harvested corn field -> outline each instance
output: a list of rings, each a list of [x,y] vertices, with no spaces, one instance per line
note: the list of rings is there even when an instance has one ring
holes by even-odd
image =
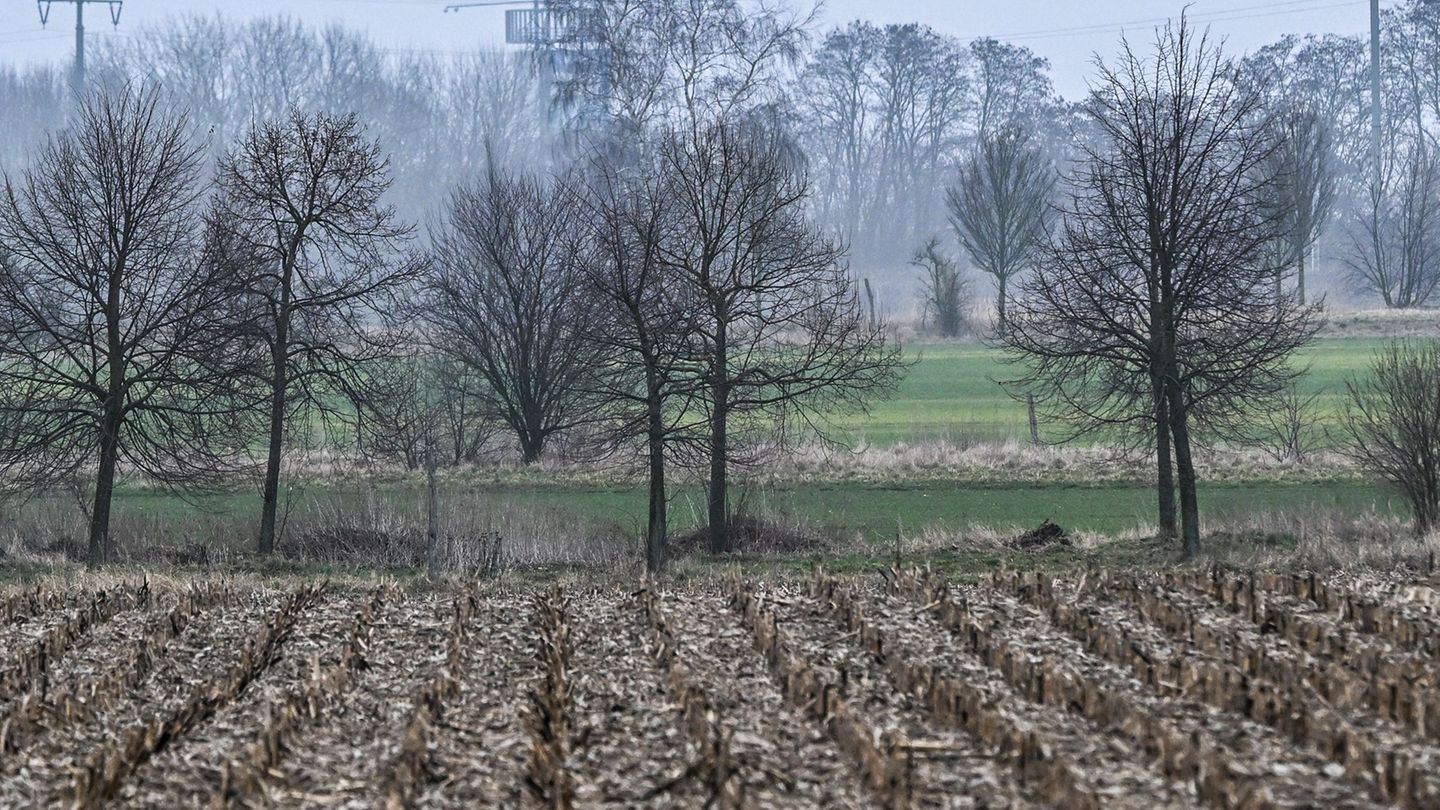
[[[618,590],[568,586],[528,589],[485,584],[409,592],[387,581],[366,585],[117,582],[83,587],[0,590],[0,806],[143,807],[1032,807],[1440,807],[1440,593],[1428,582],[1357,577],[1200,572],[1085,576],[1064,580],[1010,573],[962,587],[923,571],[891,571],[877,577],[839,578],[820,573],[797,582],[747,581]]]

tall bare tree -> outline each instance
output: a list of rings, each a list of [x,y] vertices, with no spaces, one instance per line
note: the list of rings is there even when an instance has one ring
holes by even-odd
[[[411,229],[396,222],[394,211],[381,201],[390,183],[388,162],[353,115],[340,117],[291,111],[287,118],[259,123],[224,157],[217,174],[218,196],[211,216],[216,238],[244,280],[247,302],[255,309],[255,335],[264,346],[264,387],[268,404],[268,443],[257,548],[262,555],[273,552],[283,455],[289,422],[297,412],[336,413],[334,393],[363,397],[365,366],[388,356],[391,348],[377,322],[385,313],[397,311],[393,299],[418,274],[416,264],[400,255]]]
[[[549,181],[530,174],[511,175],[493,167],[484,179],[451,192],[446,219],[436,234],[431,275],[427,283],[428,318],[441,348],[485,380],[484,396],[497,417],[513,431],[525,463],[537,461],[552,438],[596,418],[586,379],[594,367],[599,350],[589,336],[592,307],[585,286],[586,243],[583,210],[575,178],[566,174]]]
[[[549,4],[552,18],[565,21],[553,28],[548,46],[563,53],[570,76],[560,83],[558,102],[572,110],[570,129],[611,150],[635,159],[634,149],[648,143],[647,135],[668,124],[700,121],[711,115],[740,115],[778,99],[788,69],[799,61],[817,10],[797,10],[784,3],[751,4],[735,0],[555,0]]]
[[[989,140],[1005,128],[1017,127],[1034,132],[1043,127],[1047,118],[1057,113],[1058,101],[1048,76],[1049,62],[1027,48],[986,37],[973,41],[969,48],[974,66],[974,77],[971,83],[972,102],[970,106],[974,119],[973,131],[977,142]]]
[[[0,463],[12,481],[38,487],[73,480],[93,468],[93,500],[89,512],[88,561],[98,567],[110,553],[110,515],[117,479],[128,470],[168,485],[203,483],[242,465],[245,401],[234,384],[244,373],[236,286],[220,264],[200,254],[200,154],[189,138],[186,119],[162,107],[153,93],[124,89],[88,97],[72,127],[50,139],[20,176],[7,175],[0,210]]]
[[[844,408],[864,409],[870,400],[888,393],[898,376],[899,350],[887,337],[884,324],[865,319],[843,259],[845,251],[807,219],[808,184],[799,169],[792,144],[770,127],[724,121],[670,131],[662,140],[657,174],[677,216],[659,250],[661,263],[691,299],[695,321],[687,356],[698,367],[698,401],[707,414],[705,446],[709,466],[708,529],[712,551],[729,549],[728,473],[731,465],[746,460],[746,433],[761,426],[799,425],[819,430],[824,416]]]
[[[648,511],[646,541],[647,570],[658,572],[666,563],[668,523],[666,461],[677,455],[684,458],[698,436],[704,419],[692,402],[698,383],[686,354],[696,320],[693,292],[677,282],[672,269],[662,261],[661,248],[675,222],[672,208],[678,201],[665,197],[663,184],[655,174],[629,170],[603,162],[591,172],[588,236],[596,246],[586,265],[588,292],[599,302],[590,334],[602,350],[593,387],[606,403],[609,443],[620,448],[639,438],[643,443],[643,457],[648,479]]]
[[[1262,170],[1273,176],[1270,182],[1271,215],[1277,223],[1277,236],[1275,243],[1276,285],[1280,285],[1293,267],[1297,285],[1296,294],[1302,305],[1306,299],[1306,255],[1321,235],[1333,210],[1337,187],[1337,179],[1331,164],[1333,159],[1328,126],[1311,112],[1285,114],[1277,123],[1277,143]]]
[[[1378,294],[1388,308],[1406,308],[1423,306],[1430,302],[1440,284],[1440,158],[1434,150],[1414,143],[1391,150],[1393,155],[1382,172],[1367,182],[1363,199],[1353,217],[1346,260],[1353,280],[1361,287]]]
[[[1159,32],[1154,57],[1143,58],[1126,45],[1116,65],[1104,64],[1088,110],[1105,136],[1088,151],[1065,212],[1064,228],[1019,290],[1004,342],[1030,367],[1025,383],[1043,405],[1081,430],[1148,428],[1154,441],[1162,531],[1172,531],[1177,481],[1184,554],[1197,554],[1200,536],[1193,435],[1197,425],[1218,431],[1242,421],[1248,411],[1282,392],[1296,373],[1286,361],[1318,328],[1318,307],[1300,305],[1293,296],[1276,296],[1265,248],[1277,231],[1265,208],[1272,178],[1259,170],[1273,145],[1257,115],[1258,97],[1235,82],[1234,64],[1184,20]]]
[[[947,191],[947,201],[952,227],[974,263],[996,280],[998,332],[1004,333],[1007,326],[1007,299],[1011,281],[1030,264],[1046,234],[1056,176],[1049,162],[1023,131],[1015,128],[1003,128],[995,135],[982,140],[977,150],[962,165],[957,183]]]

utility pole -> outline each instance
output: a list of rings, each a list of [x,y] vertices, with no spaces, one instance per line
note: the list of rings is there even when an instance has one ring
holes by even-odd
[[[1381,179],[1382,139],[1382,131],[1380,33],[1380,17],[1379,0],[1370,0],[1370,43],[1371,121],[1372,137],[1371,150],[1373,179],[1378,190]]]
[[[72,78],[72,90],[77,98],[83,93],[85,77],[84,6],[88,3],[104,3],[108,8],[113,26],[118,27],[124,0],[37,0],[37,8],[42,26],[47,26],[53,2],[72,2],[75,7],[75,51]]]

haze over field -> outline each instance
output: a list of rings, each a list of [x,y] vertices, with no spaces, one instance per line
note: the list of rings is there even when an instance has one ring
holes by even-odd
[[[1016,0],[1000,3],[965,0],[827,0],[818,15],[823,27],[863,18],[880,24],[922,21],[942,33],[967,40],[987,36],[1026,45],[1051,62],[1056,89],[1069,100],[1084,96],[1092,55],[1109,53],[1119,33],[1141,34],[1187,7],[1195,21],[1209,25],[1238,51],[1250,51],[1291,32],[1361,34],[1368,30],[1367,0],[1200,0],[1191,2],[1142,0],[1095,0],[1081,3],[1056,0]],[[99,5],[91,11],[90,38],[132,38],[174,16],[219,14],[239,20],[286,14],[315,27],[337,22],[369,35],[388,53],[458,54],[479,46],[496,47],[504,45],[504,7],[478,7],[447,15],[444,0],[248,0],[240,4],[211,0],[132,0],[124,9],[121,27],[113,28]],[[42,29],[34,12],[17,1],[0,19],[0,61],[27,64],[69,59],[73,42],[71,8],[59,4],[48,28]]]

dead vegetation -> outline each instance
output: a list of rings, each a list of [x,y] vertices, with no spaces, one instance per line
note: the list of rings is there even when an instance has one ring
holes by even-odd
[[[425,807],[867,807],[1434,807],[1440,795],[1433,765],[1440,756],[1440,583],[1424,574],[1256,572],[1217,568],[1067,578],[1005,573],[962,587],[926,571],[892,569],[882,578],[843,578],[817,571],[802,583],[763,582],[732,575],[720,583],[595,590],[573,582],[534,594],[495,581],[409,593],[388,582],[291,588],[225,581],[135,583],[95,581],[79,586],[0,587],[0,652],[9,672],[35,672],[37,650],[46,649],[45,678],[0,698],[0,803],[8,806]]]

